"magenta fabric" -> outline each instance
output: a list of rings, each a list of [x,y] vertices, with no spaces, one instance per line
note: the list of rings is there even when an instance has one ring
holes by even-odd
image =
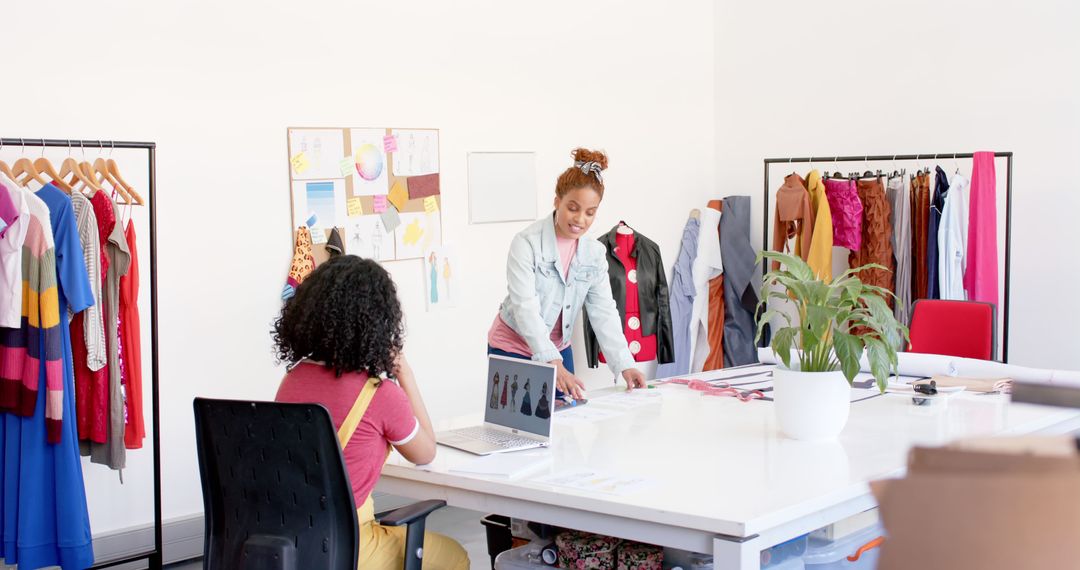
[[[863,206],[858,194],[856,183],[852,180],[832,179],[824,180],[826,195],[832,216],[833,232],[833,245],[847,248],[852,251],[860,251],[861,245],[863,210]]]
[[[15,220],[19,215],[19,211],[16,207],[9,193],[11,191],[0,183],[0,218],[4,223],[2,228],[0,228],[0,238],[4,237],[8,228]]]
[[[966,266],[963,281],[968,300],[991,303],[997,306],[999,297],[998,283],[999,279],[996,198],[996,181],[994,152],[983,151],[974,153],[972,175],[970,189],[970,203]]]

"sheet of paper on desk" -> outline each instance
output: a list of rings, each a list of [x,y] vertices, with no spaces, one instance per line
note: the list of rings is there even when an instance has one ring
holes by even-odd
[[[584,468],[579,468],[559,472],[532,479],[533,482],[550,485],[570,488],[586,492],[602,493],[613,495],[625,495],[643,491],[653,486],[655,482],[645,478],[632,475],[617,475]]]
[[[752,380],[758,375],[762,375],[771,374],[776,365],[770,364],[761,364],[734,368],[722,369],[694,374],[687,376],[688,378],[699,379],[710,382],[726,381],[733,384],[743,381],[743,379]]]
[[[543,449],[530,451],[498,453],[472,458],[456,464],[448,470],[452,472],[465,473],[510,479],[515,479],[549,466],[551,462],[551,450]]]
[[[618,392],[613,394],[591,399],[589,401],[588,406],[597,406],[625,412],[636,409],[640,407],[661,402],[663,397],[661,389],[638,389],[630,392]]]
[[[568,409],[555,414],[555,421],[572,423],[577,422],[591,422],[604,420],[624,415],[624,411],[595,406],[590,404]]]

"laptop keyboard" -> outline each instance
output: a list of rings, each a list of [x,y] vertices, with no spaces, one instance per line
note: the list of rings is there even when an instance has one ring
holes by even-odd
[[[523,447],[537,444],[536,440],[518,437],[500,431],[487,429],[483,427],[473,427],[451,430],[449,433],[484,442],[505,449]]]

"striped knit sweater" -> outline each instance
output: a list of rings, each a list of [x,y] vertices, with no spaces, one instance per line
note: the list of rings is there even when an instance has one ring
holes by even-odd
[[[45,361],[46,423],[48,443],[60,442],[63,407],[63,373],[61,323],[59,311],[55,253],[48,206],[31,191],[23,190],[31,215],[23,247],[22,265],[23,291],[22,327],[18,329],[0,328],[0,410],[28,417],[34,414],[38,395],[41,363]]]

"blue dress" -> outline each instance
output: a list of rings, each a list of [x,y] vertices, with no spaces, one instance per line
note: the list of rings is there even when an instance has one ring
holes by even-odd
[[[6,413],[4,419],[3,509],[4,526],[3,557],[7,563],[30,569],[57,565],[66,570],[86,569],[93,564],[91,535],[77,434],[70,332],[67,319],[68,308],[77,313],[93,305],[94,301],[70,198],[50,183],[36,193],[48,205],[55,245],[57,286],[63,360],[63,418],[61,442],[49,445],[46,438],[44,390],[39,395],[34,416],[25,419]],[[41,366],[41,386],[45,386],[44,360]]]

